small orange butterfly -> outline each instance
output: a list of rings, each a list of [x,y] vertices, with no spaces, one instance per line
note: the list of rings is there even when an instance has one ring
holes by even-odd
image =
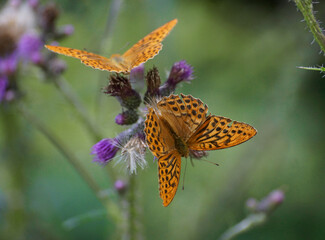
[[[188,157],[194,151],[203,151],[223,149],[238,145],[252,138],[257,132],[255,128],[245,123],[234,121],[228,118],[207,114],[208,108],[201,100],[188,95],[181,94],[182,99],[177,95],[172,95],[165,97],[156,104],[149,107],[145,123],[146,142],[153,155],[158,158],[159,191],[165,207],[169,205],[175,196],[179,182],[181,166],[181,157]]]
[[[158,54],[161,49],[163,45],[161,43],[177,23],[177,19],[175,19],[162,26],[152,32],[139,41],[134,45],[127,51],[122,55],[118,54],[114,54],[109,58],[104,57],[96,54],[85,51],[64,47],[59,46],[55,46],[45,45],[45,47],[54,52],[68,56],[76,58],[81,60],[81,62],[93,68],[107,71],[120,73],[121,72],[125,73],[129,73],[133,68],[151,59]]]

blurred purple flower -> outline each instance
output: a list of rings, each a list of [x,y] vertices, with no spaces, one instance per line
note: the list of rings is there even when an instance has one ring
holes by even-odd
[[[9,3],[10,5],[14,7],[18,7],[21,3],[21,0],[10,0]]]
[[[39,5],[39,0],[28,0],[28,4],[33,8],[36,9]]]
[[[285,194],[283,190],[278,189],[269,193],[268,196],[264,197],[262,200],[258,201],[256,199],[252,198],[247,200],[246,205],[250,211],[257,212],[263,212],[269,214],[274,210],[280,205],[281,205],[284,200],[285,196]]]
[[[9,55],[8,55],[5,57],[0,58],[0,75],[4,75],[9,76],[13,74],[16,71],[18,63],[18,55],[16,51],[14,51],[14,52]]]
[[[114,184],[114,187],[119,194],[121,194],[125,193],[126,187],[127,189],[127,184],[122,180],[116,180]]]
[[[65,71],[67,66],[66,65],[65,61],[62,60],[58,58],[54,58],[48,61],[46,67],[47,65],[48,72],[52,75],[56,76],[61,74]]]
[[[70,24],[68,25],[63,26],[63,31],[65,35],[72,35],[74,32],[74,26]]]
[[[6,91],[8,84],[8,79],[6,77],[2,76],[1,78],[0,76],[0,101],[1,103],[4,98],[6,93]]]
[[[269,195],[261,200],[258,205],[257,208],[258,211],[271,212],[283,202],[285,197],[284,191],[282,190],[277,189],[277,190],[272,191]]]
[[[112,139],[106,138],[107,139],[103,139],[97,143],[92,147],[92,151],[91,154],[94,155],[95,155],[93,160],[94,162],[98,162],[103,165],[104,165],[110,162],[114,157],[119,149],[117,146],[117,141],[116,139]]]
[[[24,60],[30,61],[36,64],[40,63],[42,60],[41,50],[43,46],[43,42],[41,41],[40,37],[33,34],[24,34],[21,38],[18,44],[18,52],[20,57]]]

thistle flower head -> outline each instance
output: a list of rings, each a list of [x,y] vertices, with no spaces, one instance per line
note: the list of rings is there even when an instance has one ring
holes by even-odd
[[[121,195],[124,194],[127,188],[127,184],[122,180],[116,180],[114,184],[114,187],[117,192]]]
[[[96,162],[101,163],[99,164],[105,165],[111,161],[115,156],[117,152],[120,149],[117,147],[118,143],[116,139],[105,138],[107,139],[103,139],[97,143],[92,147],[92,150],[91,154],[94,155],[95,155],[93,161]]]
[[[27,32],[31,32],[35,31],[36,25],[36,19],[32,9],[29,4],[25,3],[18,2],[13,4],[9,0],[0,13],[0,26],[5,28],[10,34],[13,38],[15,43],[17,43],[21,36],[23,34]]]
[[[190,157],[197,159],[201,159],[203,157],[209,156],[208,155],[207,151],[193,150],[190,149],[189,153]]]
[[[159,88],[161,84],[161,81],[158,69],[155,67],[154,67],[150,70],[149,70],[146,76],[146,78],[147,90],[144,97],[144,102],[146,103],[150,103],[150,99],[156,98],[156,97],[160,96],[159,92]]]
[[[184,60],[177,62],[173,65],[168,78],[164,85],[159,88],[159,91],[162,96],[166,96],[173,92],[178,84],[182,82],[189,82],[194,78],[193,75],[193,67],[190,65]]]
[[[30,6],[31,7],[34,9],[36,9],[39,5],[39,0],[28,0],[28,3]]]
[[[279,205],[281,205],[284,200],[285,196],[284,191],[278,189],[271,192],[271,193],[260,201],[255,200],[257,199],[252,198],[247,200],[246,205],[248,208],[250,210],[254,212],[263,212],[269,214],[275,210]]]
[[[131,174],[137,173],[136,168],[137,170],[137,166],[141,167],[143,169],[147,166],[147,162],[145,158],[146,145],[142,139],[137,136],[134,136],[127,142],[125,144],[121,143],[121,152],[120,159],[116,162],[123,162],[126,164],[126,168],[129,172]]]
[[[125,107],[129,109],[136,109],[141,103],[141,98],[138,92],[133,89],[132,88],[130,83],[128,79],[121,75],[115,74],[110,76],[110,80],[109,84],[105,89],[104,93],[108,94],[117,98],[120,103],[122,107]]]
[[[62,29],[64,34],[67,35],[72,35],[74,32],[74,26],[70,24],[63,26]]]
[[[189,82],[194,78],[193,75],[193,67],[190,65],[184,60],[177,62],[173,65],[168,78],[167,82],[171,85],[175,85],[183,81],[188,82]]]
[[[5,97],[8,84],[8,79],[5,77],[0,77],[0,104],[4,99]]]
[[[41,50],[43,46],[43,42],[41,41],[40,37],[35,34],[29,34],[27,33],[22,36],[19,42],[18,47],[18,51],[21,58],[26,61],[30,61],[36,64],[40,63],[42,61],[42,57]]]
[[[5,57],[0,57],[0,75],[9,76],[13,74],[16,71],[19,59],[19,55],[18,55],[17,51],[15,51]]]

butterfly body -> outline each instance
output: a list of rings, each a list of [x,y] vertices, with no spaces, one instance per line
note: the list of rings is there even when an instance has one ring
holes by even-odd
[[[79,59],[86,65],[96,69],[113,72],[120,73],[128,73],[135,67],[151,59],[157,55],[162,48],[162,43],[161,43],[177,23],[177,18],[167,23],[150,33],[142,39],[135,44],[128,50],[122,55],[118,54],[114,54],[109,58],[104,57],[93,53],[81,50],[58,46],[45,45],[45,47],[54,52],[61,54]]]
[[[194,152],[201,152],[232,147],[242,143],[253,137],[257,132],[253,127],[245,123],[238,122],[224,117],[207,114],[208,108],[201,100],[188,95],[181,94],[181,97],[177,95],[171,95],[162,99],[155,105],[149,106],[145,124],[146,141],[149,148],[153,155],[158,158],[158,172],[160,196],[163,200],[163,205],[168,206],[175,196],[179,182],[181,167],[181,157],[187,157]]]
[[[163,116],[160,117],[160,118],[162,122],[169,131],[174,141],[174,144],[175,148],[181,156],[182,157],[188,157],[189,153],[188,145],[187,144],[184,139],[183,139],[176,134],[173,129],[169,124],[168,121],[163,118]]]

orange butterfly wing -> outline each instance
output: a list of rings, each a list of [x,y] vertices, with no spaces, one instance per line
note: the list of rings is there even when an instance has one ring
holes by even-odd
[[[208,109],[206,105],[202,103],[200,99],[195,98],[190,95],[185,95],[181,94],[182,98],[177,95],[171,95],[168,97],[164,97],[157,105],[158,108],[161,114],[168,122],[174,130],[178,136],[182,138],[186,142],[187,140],[193,133],[205,120]]]
[[[178,150],[174,150],[170,152],[169,153],[162,156],[158,159],[158,167],[159,187],[160,197],[162,198],[163,202],[163,204],[165,207],[169,205],[173,199],[177,191],[180,178],[181,164],[181,155],[176,151]]]
[[[154,156],[158,158],[158,168],[159,186],[160,196],[163,200],[163,205],[168,206],[174,197],[176,193],[178,186],[180,176],[181,162],[181,156],[174,147],[173,138],[169,133],[167,129],[164,129],[164,125],[153,108],[149,108],[149,111],[145,123],[145,127],[144,131],[146,135],[146,141],[149,148]]]
[[[209,115],[206,120],[195,132],[188,141],[188,145],[190,149],[195,150],[203,150],[201,151],[222,149],[232,147],[242,143],[248,140],[257,134],[256,129],[248,124],[231,120],[231,119],[219,116]]]
[[[58,46],[45,45],[45,47],[54,52],[61,54],[79,59],[86,65],[96,69],[103,70],[120,73],[121,72],[127,73],[131,71],[131,69],[143,63],[152,58],[159,53],[162,47],[161,43],[175,25],[178,22],[176,18],[157,29],[152,32],[142,39],[128,50],[122,56],[118,54],[114,54],[109,58],[104,57],[96,54],[81,50]]]
[[[161,124],[155,112],[152,108],[150,108],[145,122],[145,127],[144,131],[146,135],[146,141],[149,148],[154,155],[154,156],[158,158],[164,154],[165,154],[170,151],[171,142],[166,142],[167,140],[171,138],[166,130],[164,132],[161,128]]]
[[[126,68],[121,65],[114,63],[111,59],[92,53],[85,51],[65,47],[45,45],[45,47],[54,52],[57,53],[71,57],[73,57],[81,60],[81,62],[88,66],[89,66],[96,69],[109,71],[116,72],[124,72]]]
[[[162,42],[174,27],[178,21],[179,20],[175,19],[167,23],[150,33],[134,45],[127,51],[122,55],[122,56],[128,64],[130,64],[132,68],[133,68],[151,59],[158,54],[162,47],[163,46],[161,42]]]

